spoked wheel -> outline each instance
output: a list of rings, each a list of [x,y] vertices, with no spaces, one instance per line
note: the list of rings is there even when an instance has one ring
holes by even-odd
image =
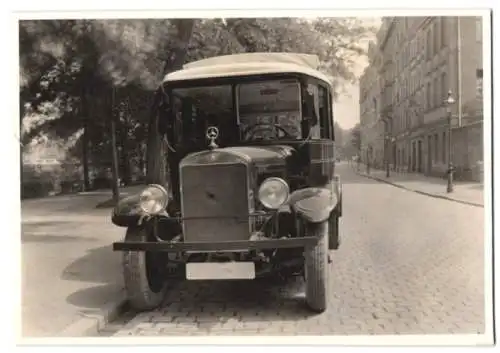
[[[125,289],[129,302],[134,309],[142,311],[154,309],[161,304],[166,292],[165,272],[163,270],[166,264],[162,260],[161,253],[142,251],[126,251],[123,255],[123,268]],[[125,241],[146,241],[148,238],[148,232],[147,228],[141,227],[132,227],[127,229]]]
[[[321,223],[311,224],[306,225],[306,231],[309,236],[317,237],[318,241],[315,245],[306,247],[304,255],[305,259],[305,274],[306,296],[306,304],[312,311],[320,313],[326,310],[328,301],[328,271],[329,267],[328,262],[328,220]]]

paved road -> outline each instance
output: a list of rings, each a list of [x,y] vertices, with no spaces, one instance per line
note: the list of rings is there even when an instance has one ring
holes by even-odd
[[[62,196],[22,201],[22,224],[21,228],[22,258],[22,336],[54,336],[81,317],[82,313],[90,313],[99,311],[108,303],[118,300],[123,289],[120,255],[112,251],[110,243],[123,238],[123,230],[112,225],[110,221],[110,209],[95,210],[96,203],[109,198],[108,192],[97,192],[84,195]]]
[[[285,285],[274,283],[248,282],[184,282],[171,290],[160,309],[124,319],[109,326],[103,335],[183,335],[306,334],[323,335],[395,333],[433,334],[444,333],[484,333],[484,269],[483,209],[420,195],[355,175],[346,164],[339,169],[344,183],[344,214],[340,227],[343,238],[341,250],[334,252],[331,266],[332,294],[328,311],[319,315],[312,315],[303,309],[302,302],[304,296],[300,281],[292,281]]]

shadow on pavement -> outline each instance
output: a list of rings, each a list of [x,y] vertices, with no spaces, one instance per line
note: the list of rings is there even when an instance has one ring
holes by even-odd
[[[67,302],[73,305],[84,308],[93,309],[99,308],[111,300],[116,300],[117,293],[122,292],[123,284],[119,253],[113,253],[111,245],[90,249],[86,255],[69,264],[62,272],[61,278],[66,281],[75,281],[92,283],[97,285],[76,291],[67,297]]]
[[[78,222],[71,221],[49,220],[43,221],[38,220],[34,221],[23,221],[21,227],[21,243],[49,243],[72,242],[85,242],[97,240],[97,238],[88,236],[84,237],[80,236],[76,231],[78,228]]]
[[[87,238],[83,239],[79,236],[65,235],[58,235],[56,236],[49,233],[35,233],[29,234],[22,232],[21,239],[22,243],[46,243],[44,244],[51,243],[72,242],[93,241],[97,238]]]
[[[52,243],[56,242],[79,241],[85,242],[98,240],[98,238],[87,235],[81,237],[82,229],[82,222],[77,220],[71,219],[64,220],[60,219],[52,219],[48,216],[46,220],[42,220],[38,219],[34,220],[22,220],[21,229],[21,240],[23,243],[30,242],[44,242],[46,241]]]
[[[65,221],[50,219],[46,220],[34,220],[36,221],[24,220],[22,222],[22,228],[25,229],[33,228],[48,227],[56,227],[64,225],[70,223],[74,223],[76,222],[69,221]]]
[[[81,312],[88,313],[101,309],[109,303],[117,303],[120,294],[124,289],[116,284],[104,284],[83,289],[75,292],[68,296],[66,300],[69,304],[73,305],[82,309]]]
[[[120,253],[117,252],[113,252],[111,244],[89,250],[86,255],[76,260],[67,266],[63,271],[61,277],[64,280],[78,281],[98,283],[117,283],[117,270],[121,277],[121,264],[119,260]]]
[[[85,212],[89,210],[95,210],[95,206],[100,203],[109,199],[110,198],[109,193],[99,193],[95,194],[79,194],[60,196],[56,196],[39,199],[34,199],[22,200],[21,207],[22,213],[46,214],[65,213],[63,214]]]

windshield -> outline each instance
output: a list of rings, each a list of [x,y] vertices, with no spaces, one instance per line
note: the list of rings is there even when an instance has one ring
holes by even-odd
[[[238,116],[241,131],[243,132],[242,139],[273,139],[283,137],[295,139],[299,139],[302,137],[301,126],[301,104],[300,85],[298,81],[294,80],[274,80],[269,81],[246,83],[237,86]]]
[[[247,141],[283,139],[303,139],[301,124],[301,89],[298,80],[274,80],[244,83],[233,85],[229,84],[209,86],[202,86],[172,89],[172,121],[169,139],[174,145],[188,146],[194,148],[205,148],[207,144],[206,132],[209,126],[216,126],[219,130],[218,144],[222,146]],[[235,88],[237,104],[234,104],[233,88]]]
[[[220,132],[220,139],[226,139],[230,138],[233,131],[232,127],[235,123],[232,90],[231,85],[221,85],[219,86],[207,86],[184,88],[177,88],[172,90],[173,102],[172,113],[174,121],[173,127],[174,131],[171,137],[175,145],[191,145],[192,148],[206,147],[206,131],[209,126],[217,126]]]

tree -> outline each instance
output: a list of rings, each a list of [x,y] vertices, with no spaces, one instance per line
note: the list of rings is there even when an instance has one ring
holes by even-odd
[[[160,99],[163,99],[161,90],[157,90],[151,109],[148,128],[147,155],[147,170],[146,181],[149,183],[156,183],[165,185],[167,181],[166,168],[166,147],[163,139],[158,129],[159,110],[158,110]],[[168,60],[164,62],[162,77],[168,73],[177,70],[181,68],[185,61],[188,47],[193,31],[195,21],[191,19],[179,19],[173,21],[177,34],[175,42]]]
[[[351,137],[350,140],[351,144],[358,155],[360,154],[361,148],[361,137],[360,124],[358,123],[351,129],[350,133]]]
[[[335,120],[334,125],[334,132],[336,145],[340,147],[343,147],[345,142],[344,139],[345,131]]]
[[[88,187],[90,171],[100,166],[110,166],[113,159],[111,142],[113,138],[109,127],[104,122],[108,121],[111,109],[109,96],[112,89],[116,89],[116,105],[127,102],[127,110],[115,121],[116,139],[122,147],[116,151],[119,156],[120,171],[126,181],[133,163],[140,167],[147,163],[147,182],[165,183],[166,173],[165,156],[167,152],[158,130],[158,103],[163,97],[158,87],[166,73],[182,68],[184,63],[216,55],[258,51],[269,52],[295,52],[317,54],[321,61],[321,70],[331,77],[337,89],[335,95],[339,94],[343,83],[355,80],[352,57],[364,53],[360,41],[373,34],[373,29],[355,19],[245,18],[215,19],[172,19],[72,20],[20,21],[20,85],[22,136],[24,145],[40,136],[56,136],[64,140],[83,130],[79,141],[73,145],[72,151],[82,163],[84,184]],[[337,134],[337,141],[342,140],[341,135]]]
[[[112,140],[111,144],[112,158],[112,189],[113,199],[116,204],[119,200],[119,184],[118,161],[117,149],[116,132],[116,122],[120,113],[120,112],[115,111],[116,105],[116,88],[112,86],[111,93],[111,109],[109,118],[110,130]]]

